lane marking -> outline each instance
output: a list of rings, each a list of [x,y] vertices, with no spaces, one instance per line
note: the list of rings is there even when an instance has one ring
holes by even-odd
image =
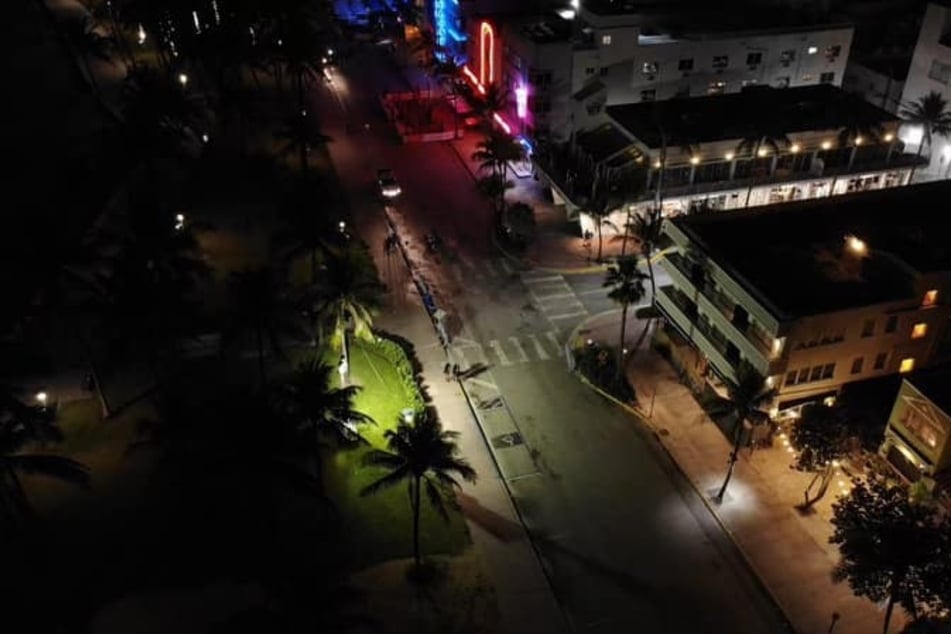
[[[518,338],[514,336],[510,336],[509,339],[513,344],[520,356],[520,358],[516,361],[519,363],[524,363],[530,361]]]
[[[522,281],[527,284],[535,284],[542,283],[553,280],[558,280],[564,282],[563,276],[558,275],[552,275],[548,276],[542,276],[529,278],[522,275]]]
[[[511,361],[509,360],[500,343],[496,340],[490,340],[489,345],[495,353],[499,359],[501,366],[508,366],[512,365]]]
[[[608,289],[600,288],[592,289],[584,291],[576,291],[576,295],[586,295],[599,293],[607,296]]]
[[[547,318],[551,320],[556,319],[565,319],[579,316],[583,315],[587,315],[587,310],[563,314],[557,315],[546,315]]]
[[[512,268],[510,263],[507,260],[503,259],[499,261],[501,266],[505,273],[510,275],[515,271]]]
[[[560,357],[563,355],[562,345],[558,339],[556,331],[550,331],[546,333],[547,338],[552,342],[556,350],[556,355]]]
[[[535,334],[530,334],[529,337],[533,344],[535,349],[536,353],[541,360],[549,360],[550,357],[538,339]]]
[[[535,298],[539,301],[543,301],[567,297],[574,297],[575,293],[571,292],[565,293],[560,293],[548,295],[535,295]]]

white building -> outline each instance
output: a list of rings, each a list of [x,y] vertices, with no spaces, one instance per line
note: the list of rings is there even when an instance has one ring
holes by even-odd
[[[587,0],[576,13],[570,9],[541,18],[473,17],[468,21],[468,76],[477,87],[490,79],[501,82],[514,96],[510,109],[503,116],[508,125],[531,139],[561,141],[569,139],[571,96],[603,83],[609,105],[668,99],[676,97],[734,93],[751,84],[779,87],[794,87],[821,84],[841,85],[849,54],[853,28],[844,24],[807,24],[795,13],[776,8],[755,17],[716,7],[703,13],[676,14],[660,3],[649,10],[609,0]]]

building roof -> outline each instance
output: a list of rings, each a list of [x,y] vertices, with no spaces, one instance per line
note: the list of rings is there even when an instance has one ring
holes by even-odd
[[[759,207],[726,214],[714,213],[674,218],[672,222],[689,236],[699,248],[781,320],[911,298],[914,274],[951,271],[951,243],[947,236],[951,223],[942,203],[951,197],[951,181],[940,182]],[[867,257],[858,257],[846,248],[846,236],[860,238],[868,247]]]
[[[540,17],[535,17],[521,21],[518,25],[518,31],[531,41],[537,44],[546,44],[568,41],[573,37],[573,27],[572,22],[554,14]]]
[[[949,416],[951,416],[951,363],[920,370],[905,376],[905,380],[911,384],[922,394]]]
[[[578,133],[576,137],[576,145],[580,148],[596,162],[601,162],[623,150],[631,145],[630,140],[612,122],[606,122],[598,127]]]
[[[882,123],[899,121],[898,117],[832,85],[822,84],[791,88],[773,88],[765,86],[751,86],[737,93],[693,98],[606,106],[606,113],[628,132],[651,148],[661,148],[660,126],[666,131],[669,138],[698,143],[747,138],[780,128],[786,134],[809,131],[836,130],[855,120],[872,120]]]

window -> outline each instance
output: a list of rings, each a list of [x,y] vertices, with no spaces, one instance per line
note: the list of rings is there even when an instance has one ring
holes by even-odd
[[[657,73],[659,68],[658,62],[644,62],[642,66],[642,73],[646,75],[652,75]]]
[[[915,359],[911,357],[907,357],[902,359],[900,363],[899,372],[904,373],[910,372],[914,369],[915,363]]]
[[[594,67],[588,67],[586,68],[585,69],[585,75],[592,75],[596,72]]]
[[[678,71],[692,71],[694,66],[694,61],[692,57],[688,59],[683,59],[679,60],[678,65]]]
[[[947,64],[934,59],[928,73],[929,78],[945,85],[951,84],[951,64]]]
[[[861,335],[863,337],[871,337],[874,333],[875,319],[866,319],[863,324]]]
[[[752,52],[747,54],[746,63],[747,65],[752,66],[759,65],[762,61],[762,52]]]
[[[930,447],[935,449],[940,442],[944,441],[946,432],[924,417],[921,413],[910,407],[906,407],[904,414],[899,419],[906,430]]]
[[[817,381],[822,378],[823,366],[817,365],[812,368],[811,371],[809,381]]]
[[[790,372],[786,375],[785,384],[787,386],[791,386],[796,384],[797,373],[795,370]]]
[[[825,51],[825,56],[828,61],[833,61],[838,58],[841,54],[842,49],[841,45],[834,45],[826,48]]]
[[[894,333],[897,328],[898,318],[896,315],[891,315],[887,319],[885,327],[885,333]]]
[[[915,324],[912,329],[911,338],[914,339],[920,339],[926,336],[927,332],[927,324],[923,322]]]
[[[808,382],[809,372],[808,367],[803,369],[799,370],[798,383],[803,383]]]
[[[923,307],[929,307],[934,305],[937,301],[938,291],[933,289],[926,292],[923,299],[922,304]]]
[[[864,357],[858,357],[853,360],[851,368],[851,374],[855,375],[861,373],[863,369],[864,361]]]
[[[601,67],[599,70],[599,74],[602,78],[603,77],[607,76],[609,71],[609,67]]]
[[[791,49],[782,51],[780,55],[780,61],[783,66],[788,67],[795,59],[796,51]]]
[[[813,75],[808,73],[803,75],[801,79],[803,82],[807,82],[812,81],[813,77]]]
[[[874,366],[873,366],[875,370],[880,370],[884,369],[886,363],[887,357],[887,353],[879,353],[876,357],[874,362]]]
[[[726,85],[726,81],[714,81],[709,83],[707,91],[707,95],[714,95],[723,93],[725,89]]]
[[[829,379],[833,378],[835,369],[835,362],[830,364],[826,364],[822,369],[822,379]]]
[[[612,36],[610,35],[602,35],[601,42],[602,40],[602,45],[607,46],[611,45],[612,41]]]
[[[640,92],[640,97],[641,101],[654,101],[656,98],[656,89],[650,89],[648,90],[644,90]]]
[[[789,76],[783,76],[778,78],[777,79],[777,87],[782,88],[789,87],[791,79]]]
[[[809,46],[807,50],[808,55],[813,55],[817,53],[819,49],[815,46]]]
[[[712,65],[714,69],[719,70],[725,69],[728,66],[729,60],[728,56],[714,56],[713,59]]]
[[[834,82],[835,72],[824,72],[820,74],[820,83],[826,84],[830,84]]]

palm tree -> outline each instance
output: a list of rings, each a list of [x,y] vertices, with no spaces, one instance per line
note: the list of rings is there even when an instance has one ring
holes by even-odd
[[[438,58],[432,69],[432,73],[439,81],[450,93],[453,109],[454,131],[454,136],[457,137],[459,133],[458,128],[458,110],[456,106],[459,96],[459,83],[462,76],[462,70],[464,65],[461,60],[449,55],[444,55],[444,59],[440,60]]]
[[[524,156],[524,147],[510,135],[492,128],[477,145],[477,149],[471,156],[472,160],[478,162],[480,170],[489,171],[496,184],[492,186],[492,191],[497,194],[496,213],[500,217],[505,204],[506,178],[508,162],[521,160]]]
[[[89,470],[85,465],[64,456],[47,453],[34,453],[28,450],[31,443],[38,442],[46,443],[62,441],[62,435],[55,423],[55,412],[54,408],[27,406],[15,397],[8,386],[0,389],[0,511],[6,518],[9,524],[16,524],[33,515],[33,511],[22,485],[20,474],[41,475],[86,488],[89,483]]]
[[[942,94],[936,91],[932,91],[915,101],[907,104],[898,113],[906,122],[921,126],[922,132],[922,138],[917,151],[916,156],[920,157],[926,144],[931,148],[935,134],[947,138],[951,133],[951,114],[948,110],[948,102]],[[912,170],[909,180],[914,177],[915,166]]]
[[[364,465],[386,468],[389,472],[361,489],[361,495],[369,495],[406,481],[413,515],[413,541],[414,559],[417,569],[421,563],[419,540],[419,521],[421,502],[421,491],[424,486],[430,503],[443,518],[448,519],[444,497],[449,489],[461,486],[453,474],[471,483],[476,482],[476,473],[464,458],[458,457],[459,451],[456,440],[459,436],[459,432],[445,431],[435,417],[424,411],[417,414],[415,422],[400,421],[396,430],[386,430],[385,435],[388,450],[375,449],[365,454]]]
[[[310,284],[317,284],[319,272],[318,268],[319,254],[328,252],[330,248],[328,237],[333,232],[328,220],[335,215],[327,212],[326,205],[323,209],[315,208],[314,200],[327,199],[328,193],[317,176],[311,177],[306,176],[296,178],[284,199],[279,212],[285,226],[274,235],[274,242],[277,246],[284,247],[289,262],[303,255],[308,256],[311,275]]]
[[[315,357],[300,364],[290,379],[278,388],[276,395],[276,404],[281,415],[290,420],[301,434],[311,454],[315,480],[322,484],[322,465],[320,452],[324,438],[331,437],[335,444],[347,446],[367,443],[357,430],[356,425],[375,423],[371,417],[354,409],[353,400],[361,388],[357,386],[332,388],[332,368]]]
[[[859,147],[864,144],[878,144],[884,134],[884,130],[877,118],[868,115],[866,105],[862,97],[851,93],[848,97],[850,107],[846,109],[847,115],[846,123],[838,132],[838,147],[851,147],[847,167],[847,172],[851,172]],[[838,176],[833,178],[829,194],[833,195]]]
[[[738,144],[735,151],[738,156],[748,155],[753,166],[763,152],[770,152],[774,158],[782,150],[790,145],[790,140],[779,127],[765,129],[758,133],[751,134],[743,138]],[[748,206],[755,180],[755,175],[751,175],[752,179],[746,197],[745,206]]]
[[[66,33],[70,42],[77,52],[86,74],[96,94],[101,91],[90,64],[90,58],[111,62],[110,52],[111,46],[109,39],[98,32],[96,22],[86,14],[80,20],[67,20],[66,25],[68,29]]]
[[[349,353],[347,334],[351,328],[355,336],[367,340],[372,338],[373,315],[381,306],[385,288],[378,279],[368,252],[352,245],[339,252],[330,254],[325,261],[320,281],[314,290],[316,298],[316,315],[323,325],[322,334],[329,334],[331,345],[335,347],[340,346],[346,360]]]
[[[736,370],[736,382],[728,384],[728,401],[734,417],[733,444],[726,476],[722,485],[714,499],[717,503],[722,503],[723,497],[732,476],[742,443],[743,432],[748,422],[752,424],[760,424],[769,418],[768,414],[762,408],[772,402],[777,390],[768,386],[765,379],[759,374],[757,370],[746,362],[742,362]]]
[[[298,154],[299,166],[302,174],[307,172],[308,164],[308,157],[311,145],[325,143],[330,139],[320,132],[312,116],[308,116],[306,112],[298,111],[287,115],[283,121],[283,125],[274,132],[274,138],[284,142],[278,153],[285,155],[294,152]]]
[[[485,120],[489,128],[493,127],[492,122],[494,115],[505,110],[508,106],[511,100],[510,92],[504,87],[497,83],[492,83],[484,87],[484,91],[481,95],[477,95],[478,103],[478,110]]]
[[[598,239],[598,249],[596,261],[601,262],[603,254],[603,226],[612,224],[608,219],[613,212],[621,205],[627,202],[629,192],[626,181],[612,177],[604,170],[597,169],[591,184],[590,195],[585,206],[585,211],[594,221]]]
[[[247,269],[231,274],[230,287],[232,302],[232,318],[224,333],[226,343],[239,342],[242,333],[249,333],[255,338],[261,386],[267,385],[267,376],[264,360],[266,344],[276,354],[282,354],[284,341],[303,337],[303,330],[297,317],[299,306],[289,293],[286,283],[269,264],[256,269]]]
[[[637,257],[633,255],[619,257],[616,263],[608,268],[606,276],[602,286],[611,289],[608,293],[608,297],[622,306],[622,314],[618,352],[617,380],[620,380],[623,366],[627,320],[627,315],[630,305],[639,303],[645,296],[644,280],[648,277],[639,269]]]

